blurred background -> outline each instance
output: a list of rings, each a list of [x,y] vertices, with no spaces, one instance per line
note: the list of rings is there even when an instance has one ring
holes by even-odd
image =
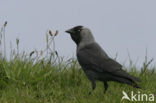
[[[156,12],[156,1],[154,0],[107,0],[71,0],[10,0],[0,0],[0,27],[5,23],[3,22],[8,21],[6,29],[6,43],[7,53],[9,56],[10,48],[10,42],[12,42],[14,48],[16,43],[16,38],[19,38],[20,41],[19,46],[20,51],[30,52],[35,49],[39,50],[43,50],[46,46],[46,33],[49,29],[53,32],[59,29],[59,34],[55,39],[56,49],[59,55],[68,58],[75,56],[76,47],[74,42],[70,38],[69,34],[65,33],[65,30],[77,25],[82,25],[90,28],[93,33],[96,40],[108,54],[110,57],[115,58],[117,54],[117,60],[122,64],[128,64],[130,58],[138,66],[142,65],[146,55],[150,61],[151,58],[156,59]],[[152,65],[155,65],[155,60],[154,60]]]

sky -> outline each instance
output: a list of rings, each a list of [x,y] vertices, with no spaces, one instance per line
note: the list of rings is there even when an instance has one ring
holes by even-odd
[[[114,58],[116,54],[118,54],[117,61],[122,64],[129,61],[128,53],[130,54],[130,58],[138,65],[142,65],[147,49],[148,60],[152,59],[150,58],[156,59],[156,12],[156,1],[154,0],[0,0],[0,26],[1,28],[5,21],[8,21],[8,26],[7,24],[6,30],[7,52],[9,49],[10,41],[15,46],[16,37],[20,39],[20,51],[25,51],[30,52],[35,49],[39,50],[43,50],[46,46],[46,33],[50,28],[54,32],[59,29],[59,34],[55,39],[56,45],[56,49],[59,55],[65,57],[71,57],[75,55],[76,47],[75,43],[71,39],[69,34],[64,31],[74,26],[81,25],[90,28],[96,40],[107,53],[110,57]],[[156,61],[154,60],[153,64],[156,64]]]

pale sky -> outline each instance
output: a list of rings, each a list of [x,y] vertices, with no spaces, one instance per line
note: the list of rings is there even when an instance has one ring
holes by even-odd
[[[66,57],[72,57],[75,53],[76,50],[74,42],[70,38],[69,34],[65,33],[64,31],[74,26],[78,25],[82,25],[90,28],[96,40],[102,47],[107,53],[111,57],[115,57],[116,53],[118,53],[118,60],[121,64],[128,60],[128,51],[129,51],[131,58],[134,62],[138,61],[137,65],[141,65],[142,61],[144,60],[146,48],[148,49],[148,57],[156,59],[156,0],[0,0],[0,28],[6,20],[8,23],[6,30],[7,45],[7,49],[9,50],[10,40],[15,46],[15,41],[17,37],[20,39],[20,50],[29,52],[35,49],[40,50],[44,49],[46,45],[45,34],[48,29],[50,29],[54,32],[57,28],[59,30],[59,34],[56,38],[56,49],[59,55]],[[154,65],[156,62],[154,59]]]

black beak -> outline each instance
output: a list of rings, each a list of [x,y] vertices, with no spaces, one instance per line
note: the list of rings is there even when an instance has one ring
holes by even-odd
[[[72,34],[73,32],[73,30],[71,29],[69,29],[64,32]]]

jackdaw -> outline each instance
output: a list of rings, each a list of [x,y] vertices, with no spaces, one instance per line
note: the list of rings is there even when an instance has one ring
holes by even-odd
[[[98,80],[103,82],[104,84],[104,93],[105,93],[108,87],[107,81],[113,81],[130,85],[136,88],[140,88],[140,87],[135,81],[141,82],[141,80],[129,74],[122,69],[122,65],[117,62],[109,57],[106,53],[99,45],[94,39],[94,38],[91,31],[87,28],[82,26],[77,26],[65,31],[68,33],[69,33],[73,41],[76,43],[77,47],[77,57],[78,61],[88,78],[91,82],[92,86],[92,90],[94,90],[96,87],[96,81]]]

